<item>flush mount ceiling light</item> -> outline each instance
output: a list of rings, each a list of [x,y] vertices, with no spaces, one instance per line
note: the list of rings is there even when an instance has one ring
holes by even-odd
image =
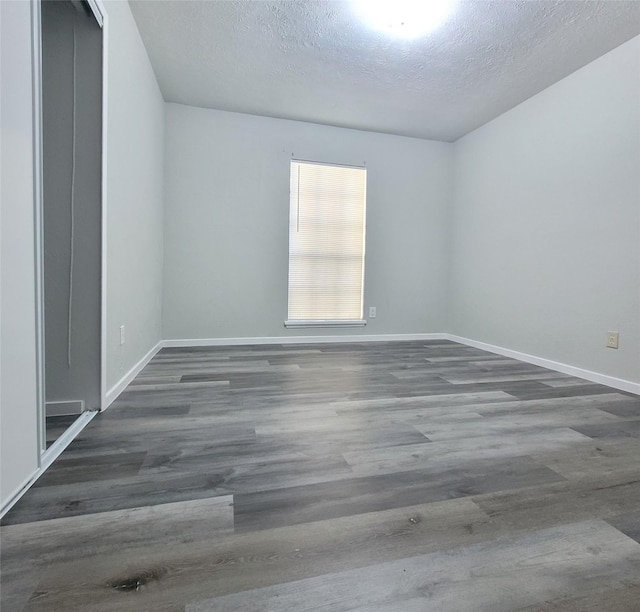
[[[434,30],[445,22],[453,10],[456,0],[352,0],[354,11],[360,19],[372,29],[398,38],[409,39],[415,39]]]

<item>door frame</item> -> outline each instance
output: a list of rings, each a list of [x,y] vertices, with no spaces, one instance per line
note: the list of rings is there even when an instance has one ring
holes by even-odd
[[[46,445],[45,358],[44,289],[43,156],[42,85],[42,39],[41,0],[31,0],[32,22],[33,102],[34,196],[35,220],[36,333],[36,349],[38,432],[38,471],[33,480],[37,479],[94,416],[95,412],[82,414],[70,428],[47,450]],[[101,163],[101,259],[100,368],[100,411],[106,408],[106,322],[107,302],[106,298],[107,248],[107,183],[108,79],[108,17],[102,0],[85,0],[102,31],[102,107],[101,130],[102,142]]]

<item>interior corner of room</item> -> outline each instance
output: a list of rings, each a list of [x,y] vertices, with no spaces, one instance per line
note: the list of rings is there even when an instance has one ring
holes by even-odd
[[[75,2],[0,2],[2,36],[1,381],[2,454],[0,507],[6,511],[55,457],[47,448],[46,435],[60,437],[54,451],[60,453],[98,409],[105,409],[163,346],[444,337],[640,393],[640,139],[640,37],[634,37],[468,134],[448,142],[212,109],[165,101],[131,8],[127,2],[93,0],[88,6]],[[376,306],[377,315],[359,327],[323,329],[287,328],[288,207],[292,153],[298,159],[367,166],[366,251],[363,304]],[[619,332],[619,348],[607,348],[607,332]],[[92,9],[104,16],[102,28]]]

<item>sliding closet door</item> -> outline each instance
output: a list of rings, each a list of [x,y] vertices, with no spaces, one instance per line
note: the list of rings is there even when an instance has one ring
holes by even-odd
[[[43,255],[45,343],[45,396],[48,415],[64,414],[99,408],[101,399],[101,225],[102,77],[102,30],[84,2],[44,1],[41,5],[42,40],[43,203]]]
[[[0,501],[0,512],[26,484],[38,469],[38,402],[36,336],[36,279],[35,275],[36,253],[34,206],[35,179],[34,175],[33,120],[32,27],[30,2],[0,2],[0,62],[0,89],[2,93],[0,147],[0,169],[2,177],[0,192]]]

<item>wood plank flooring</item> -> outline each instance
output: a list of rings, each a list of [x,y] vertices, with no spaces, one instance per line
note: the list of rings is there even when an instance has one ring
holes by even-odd
[[[640,611],[640,397],[448,341],[163,349],[105,413],[98,415],[7,516],[1,525],[1,609],[9,611],[152,611],[156,612],[259,611],[503,611]]]

